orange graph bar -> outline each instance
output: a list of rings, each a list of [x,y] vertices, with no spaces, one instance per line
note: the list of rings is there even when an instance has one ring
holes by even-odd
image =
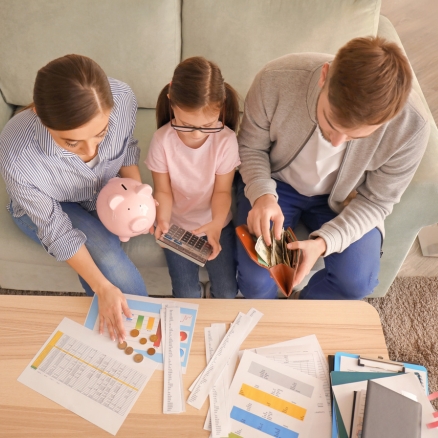
[[[242,383],[241,391],[240,389],[239,394],[247,398],[264,405],[290,416],[299,420],[303,421],[307,411],[306,409],[282,399],[267,393],[258,389]]]
[[[63,334],[63,333],[59,331],[55,333],[53,337],[46,346],[41,353],[36,359],[34,362],[31,366],[32,368],[37,369],[38,367],[56,344]]]
[[[155,318],[151,317],[149,317],[147,325],[147,330],[152,330],[154,324]]]

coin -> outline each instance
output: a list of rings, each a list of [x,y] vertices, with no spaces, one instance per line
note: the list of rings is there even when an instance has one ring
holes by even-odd
[[[133,329],[132,331],[131,329],[130,335],[133,337],[137,337],[139,334],[139,330],[135,329]]]
[[[141,354],[135,354],[133,358],[136,363],[139,363],[143,361],[143,355]]]
[[[147,343],[147,339],[145,338],[140,338],[140,341],[139,339],[140,344],[146,344]]]
[[[154,335],[151,335],[149,339],[151,340],[149,341],[155,342],[158,338],[156,334],[152,334]]]
[[[155,354],[155,350],[154,348],[150,348],[147,350],[147,354],[152,356],[153,355]]]
[[[124,350],[127,346],[127,344],[124,340],[124,342],[118,343],[117,346],[119,349]]]
[[[127,347],[125,350],[125,354],[129,355],[133,353],[133,351],[134,351],[132,347]]]

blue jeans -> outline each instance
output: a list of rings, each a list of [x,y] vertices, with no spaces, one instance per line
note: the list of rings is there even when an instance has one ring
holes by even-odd
[[[378,284],[378,276],[380,268],[380,253],[382,238],[379,230],[375,228],[353,243],[341,253],[334,253],[324,258],[325,268],[319,271],[312,276],[308,284],[300,293],[300,299],[361,299],[371,293]],[[284,228],[290,227],[294,229],[300,219],[311,232],[318,229],[325,223],[337,216],[330,208],[328,204],[328,195],[322,195],[307,197],[300,194],[291,186],[281,181],[277,181],[278,202],[284,216]],[[237,259],[238,281],[239,289],[246,298],[277,298],[277,286],[267,270],[252,262],[239,240],[237,246]],[[237,221],[238,225],[246,224],[251,205],[244,194],[244,184],[239,174],[237,181]]]
[[[205,266],[208,272],[209,278],[211,285],[211,293],[214,298],[236,298],[237,290],[235,252],[236,244],[236,236],[234,227],[231,221],[227,226],[222,229],[220,243],[222,250],[214,260],[207,261]],[[201,290],[199,282],[199,266],[187,259],[167,249],[164,249],[172,284],[173,295],[178,298],[200,298],[201,294]]]
[[[86,235],[87,239],[85,245],[98,268],[107,279],[124,293],[136,295],[147,296],[146,288],[143,280],[138,270],[126,254],[121,246],[119,238],[106,229],[98,218],[96,211],[89,212],[76,203],[60,203],[61,207],[71,220],[73,227],[79,229]],[[37,227],[27,215],[20,217],[12,217],[17,226],[30,238],[40,244],[41,243],[37,235]],[[79,279],[85,291],[88,296],[93,296],[94,293],[88,284],[79,276]]]

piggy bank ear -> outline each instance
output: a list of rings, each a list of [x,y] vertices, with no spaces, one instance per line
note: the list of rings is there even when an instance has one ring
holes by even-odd
[[[148,196],[152,194],[152,188],[150,185],[144,184],[143,185],[136,187],[135,192],[138,194],[140,194]]]
[[[123,196],[119,195],[115,194],[117,195],[112,195],[108,200],[108,204],[111,210],[115,210],[118,206],[119,205],[123,202],[124,198]]]

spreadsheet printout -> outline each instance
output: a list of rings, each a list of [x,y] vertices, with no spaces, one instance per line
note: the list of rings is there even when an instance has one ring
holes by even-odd
[[[79,324],[65,317],[34,358],[19,377],[18,381],[22,383],[110,433],[115,435],[124,421],[141,392],[157,367],[155,362],[148,360],[138,363],[118,349],[115,343],[107,341],[102,337]]]

